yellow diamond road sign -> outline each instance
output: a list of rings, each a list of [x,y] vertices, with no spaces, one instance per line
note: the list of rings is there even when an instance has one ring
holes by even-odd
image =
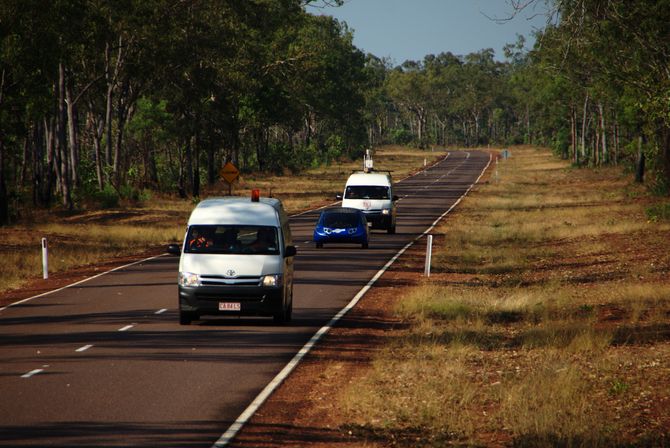
[[[232,162],[227,162],[221,169],[219,173],[222,178],[228,183],[231,184],[237,179],[239,175],[239,171],[236,167]]]

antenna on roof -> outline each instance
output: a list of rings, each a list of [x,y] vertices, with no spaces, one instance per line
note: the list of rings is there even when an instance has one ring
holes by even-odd
[[[373,171],[374,167],[372,156],[372,150],[367,148],[364,157],[363,171],[366,173],[372,171]]]

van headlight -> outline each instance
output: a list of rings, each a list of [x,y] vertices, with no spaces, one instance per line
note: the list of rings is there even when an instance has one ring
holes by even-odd
[[[272,275],[266,275],[261,278],[261,285],[265,287],[277,287],[282,285],[282,275],[278,274],[274,274]]]
[[[382,212],[381,210],[382,215],[389,215],[391,211],[390,209],[382,209]]]
[[[200,286],[200,280],[198,275],[193,273],[185,272],[179,272],[178,282],[179,286],[186,287],[195,287]]]

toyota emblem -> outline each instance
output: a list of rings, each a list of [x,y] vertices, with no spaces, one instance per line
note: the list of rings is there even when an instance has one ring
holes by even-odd
[[[235,277],[236,275],[236,271],[234,269],[230,269],[226,271],[225,274],[228,277]]]

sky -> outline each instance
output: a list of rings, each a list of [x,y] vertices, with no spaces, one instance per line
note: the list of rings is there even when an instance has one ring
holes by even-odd
[[[546,21],[546,7],[544,1],[538,1],[536,6],[530,6],[509,21],[499,23],[492,19],[509,18],[513,11],[511,0],[345,0],[344,5],[339,7],[308,7],[307,11],[313,14],[327,14],[347,23],[354,33],[354,45],[366,53],[371,53],[380,58],[388,57],[394,65],[400,65],[406,60],[422,61],[425,55],[449,51],[456,55],[464,55],[493,47],[496,60],[504,61],[503,47],[509,43],[516,43],[518,33],[526,38],[526,47],[531,49],[534,39],[531,32],[545,27]]]

